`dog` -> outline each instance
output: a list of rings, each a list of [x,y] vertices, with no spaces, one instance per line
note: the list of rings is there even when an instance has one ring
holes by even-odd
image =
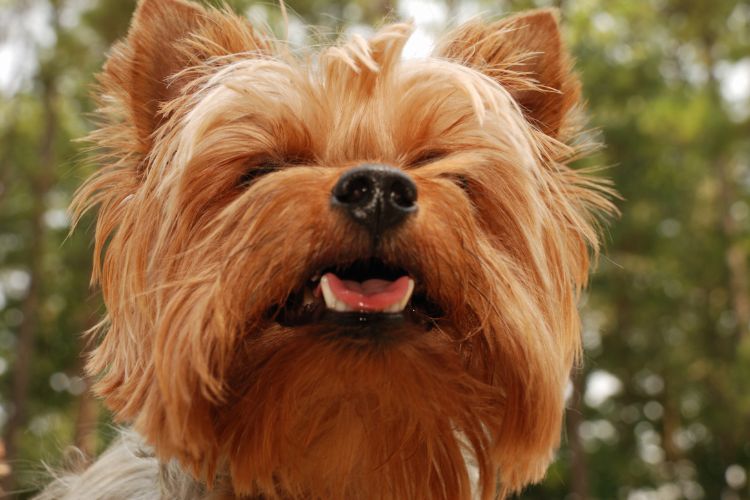
[[[98,379],[95,388],[118,421],[132,426],[89,469],[57,478],[39,499],[436,499],[503,498],[542,478],[559,444],[566,385],[581,348],[577,303],[598,247],[599,220],[613,210],[608,183],[568,164],[582,155],[580,89],[553,10],[528,11],[492,22],[472,20],[443,35],[430,58],[406,61],[400,56],[413,27],[408,23],[387,24],[367,40],[358,36],[309,52],[298,51],[225,8],[205,8],[184,0],[140,0],[126,38],[113,48],[98,82],[100,127],[90,138],[101,151],[98,171],[79,189],[72,206],[76,218],[97,207],[94,281],[100,284],[107,310],[87,370]]]

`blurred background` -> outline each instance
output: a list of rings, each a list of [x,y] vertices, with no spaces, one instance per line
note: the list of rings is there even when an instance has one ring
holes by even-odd
[[[367,34],[367,24],[379,23],[386,13],[415,20],[419,28],[406,48],[408,58],[427,55],[436,36],[446,27],[476,15],[491,17],[529,7],[554,5],[561,9],[566,38],[578,61],[593,128],[607,146],[587,162],[604,166],[621,194],[622,217],[605,230],[605,250],[582,305],[586,362],[571,386],[563,446],[544,483],[519,495],[525,499],[714,499],[729,500],[750,499],[750,290],[747,278],[750,231],[750,2],[727,0],[377,0],[291,0],[290,38],[295,44],[351,31]],[[125,33],[135,0],[0,0],[0,375],[1,485],[8,498],[29,498],[46,479],[42,461],[55,468],[65,461],[65,448],[74,444],[90,456],[103,449],[115,433],[108,413],[88,393],[80,353],[85,347],[80,333],[94,325],[103,311],[99,296],[88,287],[92,233],[88,220],[70,237],[66,208],[75,189],[90,172],[85,143],[75,141],[92,129],[90,87],[110,45]],[[283,33],[277,4],[238,0],[228,2],[235,8]],[[322,28],[314,31],[304,27],[309,22]]]

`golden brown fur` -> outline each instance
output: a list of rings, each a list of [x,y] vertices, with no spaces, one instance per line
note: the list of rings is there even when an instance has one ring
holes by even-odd
[[[309,499],[470,498],[472,488],[467,461],[478,467],[480,498],[500,497],[542,477],[559,442],[564,388],[580,347],[577,296],[587,280],[590,250],[598,248],[594,215],[612,210],[601,183],[565,165],[581,151],[574,146],[579,89],[551,10],[535,11],[488,24],[473,21],[444,36],[431,59],[403,62],[400,54],[412,28],[407,24],[386,25],[369,41],[357,37],[314,54],[293,55],[279,42],[227,11],[206,10],[182,0],[141,0],[127,39],[114,49],[101,76],[101,128],[92,138],[103,150],[100,171],[82,187],[73,205],[77,215],[98,205],[94,280],[100,282],[108,312],[88,370],[101,377],[96,389],[121,422],[131,422],[165,462],[175,457],[196,479],[238,495]],[[403,322],[382,332],[383,341],[351,339],[330,325],[282,326],[267,312],[282,303],[318,268],[369,257],[373,253],[408,270],[443,314],[422,323]],[[419,213],[374,248],[365,231],[329,208],[330,191],[343,171],[364,162],[387,163],[408,173],[419,189]],[[270,165],[274,170],[242,184],[245,175]]]

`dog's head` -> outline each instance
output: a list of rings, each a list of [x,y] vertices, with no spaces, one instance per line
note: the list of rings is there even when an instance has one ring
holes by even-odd
[[[594,213],[610,210],[600,184],[565,165],[580,151],[571,145],[579,88],[560,38],[554,11],[534,11],[492,23],[470,22],[443,37],[432,58],[406,61],[400,55],[412,27],[405,24],[385,26],[368,41],[357,37],[314,54],[298,54],[228,11],[207,10],[180,0],[141,0],[126,40],[115,47],[101,76],[100,110],[107,123],[92,138],[103,149],[101,170],[81,189],[74,204],[78,213],[98,204],[95,277],[101,284],[108,311],[101,343],[91,356],[90,371],[100,376],[97,389],[120,420],[133,422],[164,459],[175,457],[207,483],[226,470],[236,493],[312,498],[469,498],[473,462],[484,497],[515,490],[542,476],[559,441],[565,385],[580,345],[576,299],[587,278],[590,251],[596,248]]]

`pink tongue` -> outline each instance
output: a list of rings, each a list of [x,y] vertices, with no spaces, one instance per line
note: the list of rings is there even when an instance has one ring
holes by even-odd
[[[410,278],[406,275],[394,281],[372,279],[362,282],[342,280],[332,273],[326,274],[331,291],[339,301],[356,310],[381,312],[393,305],[400,303],[408,292]]]

